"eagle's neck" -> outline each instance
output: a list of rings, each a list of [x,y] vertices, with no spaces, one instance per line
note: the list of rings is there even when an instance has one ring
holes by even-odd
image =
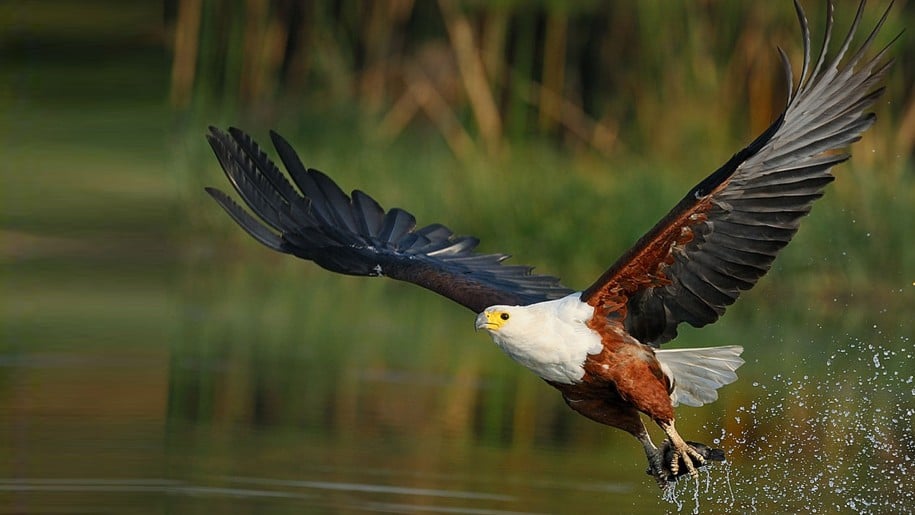
[[[491,333],[495,343],[516,361],[548,381],[565,384],[571,384],[580,381],[585,374],[584,365],[587,355],[601,353],[602,347],[600,335],[586,325],[593,313],[593,307],[580,301],[580,293],[575,293],[563,298],[530,305],[513,307],[511,328]]]

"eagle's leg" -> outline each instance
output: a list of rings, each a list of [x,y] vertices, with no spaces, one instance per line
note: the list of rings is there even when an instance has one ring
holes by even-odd
[[[667,435],[672,449],[672,458],[669,466],[672,477],[676,477],[679,470],[679,460],[681,457],[686,466],[691,477],[698,477],[698,472],[694,460],[701,466],[705,464],[705,458],[695,449],[685,442],[676,430],[674,426],[674,421],[670,420],[669,422],[659,421],[659,425]]]
[[[663,463],[663,451],[657,448],[653,443],[648,432],[642,427],[641,433],[633,435],[642,443],[648,462],[648,473],[655,478],[661,488],[667,488],[669,474],[664,470]]]
[[[669,479],[673,477],[664,466],[664,450],[656,447],[652,441],[646,429],[638,412],[633,406],[620,401],[614,402],[604,397],[596,398],[583,398],[576,392],[568,392],[569,385],[554,385],[563,392],[563,398],[572,409],[597,422],[624,430],[638,439],[643,446],[648,460],[649,474],[653,476],[662,488],[667,487]]]

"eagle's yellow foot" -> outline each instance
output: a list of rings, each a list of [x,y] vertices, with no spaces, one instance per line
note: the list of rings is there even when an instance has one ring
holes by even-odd
[[[670,464],[671,475],[675,477],[678,475],[681,457],[687,469],[690,476],[694,478],[698,476],[697,465],[700,467],[705,465],[705,458],[697,451],[681,439],[679,443],[671,442],[673,449],[673,455]]]
[[[683,439],[675,429],[673,421],[659,424],[668,437],[671,450],[671,457],[669,462],[670,476],[674,478],[679,475],[680,463],[681,459],[691,477],[696,478],[698,474],[697,466],[702,467],[706,461],[704,456],[698,451],[687,443]]]
[[[710,447],[701,443],[690,441],[685,442],[688,450],[683,451],[681,446],[681,452],[675,456],[676,448],[670,439],[665,439],[661,446],[656,453],[646,449],[649,461],[649,466],[647,473],[655,478],[663,490],[668,484],[675,482],[681,477],[691,475],[687,462],[688,458],[697,470],[715,461],[725,462],[725,455],[723,450]],[[689,451],[694,451],[700,455],[701,459],[697,458]]]

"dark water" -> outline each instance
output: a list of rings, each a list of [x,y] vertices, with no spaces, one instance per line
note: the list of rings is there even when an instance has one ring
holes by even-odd
[[[0,357],[0,468],[0,508],[8,513],[255,513],[543,513],[700,511],[896,512],[915,505],[915,469],[913,343],[909,337],[877,327],[843,327],[840,334],[804,321],[765,332],[751,322],[708,332],[710,343],[723,344],[745,329],[746,360],[739,383],[723,389],[720,402],[699,409],[681,408],[679,426],[686,437],[723,446],[731,461],[663,496],[647,475],[640,446],[627,435],[592,423],[566,409],[556,393],[502,356],[485,336],[472,332],[470,315],[422,291],[390,283],[333,276],[280,259],[249,265],[214,264],[204,252],[191,263],[145,277],[128,270],[123,282],[101,281],[113,268],[96,266],[66,273],[35,265],[16,265],[6,284],[18,299],[8,303],[4,353]],[[56,288],[44,288],[57,272]]]

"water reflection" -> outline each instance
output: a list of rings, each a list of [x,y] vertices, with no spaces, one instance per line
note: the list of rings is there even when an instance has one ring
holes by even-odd
[[[913,503],[915,387],[912,341],[906,336],[875,334],[871,323],[838,334],[801,324],[765,330],[748,316],[736,330],[754,334],[743,379],[723,392],[721,401],[705,408],[679,411],[684,434],[724,446],[731,462],[678,486],[673,500],[664,500],[644,470],[643,454],[628,436],[592,423],[568,411],[552,390],[508,361],[483,335],[474,334],[464,313],[421,292],[401,292],[398,285],[328,276],[296,267],[222,264],[189,272],[179,295],[157,291],[153,281],[124,284],[134,295],[148,287],[146,310],[111,302],[93,318],[78,317],[53,329],[78,335],[56,346],[39,318],[20,317],[7,327],[8,344],[0,358],[0,394],[6,410],[0,422],[0,452],[5,479],[0,484],[0,498],[7,510],[21,512],[61,511],[73,507],[112,512],[272,512],[575,513],[602,510],[653,513],[663,510],[759,511],[890,511]],[[770,359],[759,349],[793,341],[792,360]],[[704,330],[707,341],[734,343],[733,327]],[[62,296],[33,289],[26,273],[15,279],[24,297]],[[73,287],[90,291],[97,277],[86,273]],[[798,334],[817,342],[818,348],[804,354]],[[779,313],[769,318],[791,320],[790,313]]]
[[[298,508],[389,512],[465,513],[476,514],[530,514],[546,512],[507,510],[474,506],[473,501],[484,501],[491,506],[497,502],[508,503],[518,501],[515,497],[475,492],[391,487],[383,485],[317,481],[298,481],[243,477],[219,477],[197,484],[185,481],[151,479],[92,479],[70,478],[46,479],[25,479],[0,481],[0,492],[40,494],[46,496],[58,496],[60,505],[68,499],[85,501],[88,496],[147,495],[153,494],[165,497],[167,501],[177,504],[186,502],[186,498],[204,498],[262,504],[266,508],[276,507],[276,501],[295,501]],[[412,502],[395,502],[396,496],[404,496]],[[425,502],[416,502],[425,497],[444,499]],[[342,492],[343,496],[333,497],[328,492]]]

